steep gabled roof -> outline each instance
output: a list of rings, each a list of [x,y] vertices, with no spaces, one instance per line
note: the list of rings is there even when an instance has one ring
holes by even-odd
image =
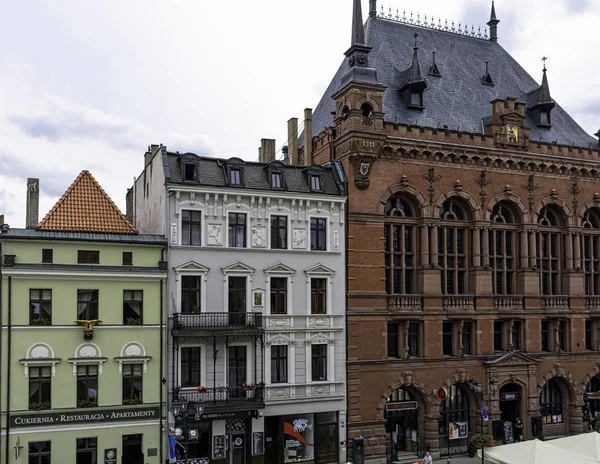
[[[36,226],[36,230],[64,232],[85,232],[115,234],[124,234],[128,235],[137,234],[136,230],[94,178],[89,171],[83,170],[42,221]]]
[[[528,96],[541,87],[512,57],[500,44],[483,39],[372,16],[366,20],[365,35],[366,45],[373,48],[369,54],[369,66],[375,69],[380,83],[387,86],[383,101],[383,109],[385,121],[429,127],[441,127],[445,125],[454,130],[483,132],[482,120],[491,114],[491,101],[497,98],[513,97],[528,102]],[[409,108],[398,93],[399,88],[406,80],[403,71],[411,67],[415,31],[419,33],[419,55],[431,56],[434,51],[437,65],[443,72],[441,78],[428,80],[428,87],[424,95],[424,111],[416,111]],[[531,129],[531,139],[585,147],[598,147],[598,141],[585,132],[557,103],[552,114],[552,128],[539,128],[531,115],[527,115],[526,123]],[[326,127],[333,126],[333,113],[336,109],[332,96],[341,88],[342,78],[349,70],[348,61],[344,60],[315,110],[313,116],[313,136],[320,134]],[[486,62],[489,62],[489,69],[494,85],[482,85],[482,78],[485,74]],[[299,145],[303,145],[302,134],[299,138]]]

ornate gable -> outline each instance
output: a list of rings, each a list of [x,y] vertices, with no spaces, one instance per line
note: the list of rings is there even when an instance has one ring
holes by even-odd
[[[495,358],[485,362],[485,364],[493,366],[515,365],[532,364],[537,364],[541,361],[519,351],[513,351]]]
[[[319,263],[319,264],[316,265],[309,268],[304,271],[307,275],[322,275],[331,276],[336,273],[335,272],[335,271]]]

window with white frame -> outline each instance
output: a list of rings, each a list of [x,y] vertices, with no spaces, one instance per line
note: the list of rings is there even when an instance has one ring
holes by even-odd
[[[288,277],[270,277],[270,314],[287,314],[288,285]]]
[[[320,264],[305,270],[307,278],[307,301],[310,302],[310,308],[307,310],[312,314],[331,314],[333,303],[333,291],[332,286],[334,271]]]
[[[288,345],[273,345],[271,348],[271,384],[284,383],[288,382]]]
[[[311,367],[312,381],[326,381],[328,376],[327,375],[328,365],[327,358],[328,344],[311,344]]]

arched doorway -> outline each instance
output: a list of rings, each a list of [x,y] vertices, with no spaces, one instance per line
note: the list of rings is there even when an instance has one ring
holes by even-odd
[[[524,416],[522,406],[522,387],[515,383],[508,383],[500,388],[500,419],[502,422],[502,439],[503,443],[512,443],[519,440],[522,433],[522,429],[518,432],[515,428],[517,419],[521,419],[521,423]]]
[[[539,398],[540,413],[542,422],[543,434],[545,438],[559,436],[567,435],[567,419],[566,415],[567,409],[565,402],[568,398],[568,395],[559,381],[555,378],[551,378],[543,385]]]
[[[419,418],[421,411],[419,398],[407,388],[402,387],[393,391],[386,401],[384,416],[387,422],[387,429],[390,434],[392,449],[392,459],[397,460],[401,455],[418,454],[421,430]]]
[[[460,453],[466,452],[468,443],[468,435],[474,432],[471,426],[471,406],[468,387],[459,383],[447,387],[447,395],[445,400],[441,401],[440,406],[440,416],[438,424],[440,455],[454,455]],[[451,432],[453,438],[450,440]]]

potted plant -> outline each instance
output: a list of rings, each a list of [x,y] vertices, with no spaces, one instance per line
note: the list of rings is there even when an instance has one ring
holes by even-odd
[[[139,317],[135,318],[131,317],[128,317],[126,320],[126,325],[132,325],[141,326],[142,324],[141,318]]]
[[[199,393],[208,393],[208,388],[203,386],[197,386],[196,389]]]
[[[468,450],[469,456],[473,457],[478,449],[484,447],[491,446],[495,443],[493,437],[488,434],[473,434],[470,438],[468,446]]]
[[[35,411],[39,411],[47,408],[48,407],[46,403],[42,402],[31,402],[30,405],[29,409]]]
[[[134,396],[123,401],[123,404],[126,405],[137,405],[142,403],[142,402],[141,398]]]
[[[94,399],[93,399],[89,398],[91,399],[82,400],[78,402],[78,407],[85,408],[96,407],[97,405],[97,401]]]
[[[40,316],[31,320],[31,325],[36,326],[45,326],[50,325],[50,321],[42,316]]]

